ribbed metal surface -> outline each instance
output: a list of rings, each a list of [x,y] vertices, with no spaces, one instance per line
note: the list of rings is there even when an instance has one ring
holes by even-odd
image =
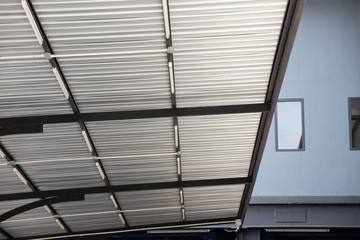
[[[50,65],[46,59],[32,59],[6,60],[0,59],[0,117],[35,115],[70,113],[71,110],[52,71]],[[0,15],[0,56],[15,56],[24,55],[43,54],[43,51],[36,38],[29,22],[21,6],[21,1],[13,1],[5,0],[0,3],[1,14]]]
[[[69,124],[62,124],[44,125],[44,133],[32,134],[14,135],[5,136],[1,138],[2,143],[15,160],[20,163],[25,162],[22,166],[25,171],[38,188],[42,190],[69,188],[91,186],[103,186],[104,184],[100,176],[82,135],[80,128],[77,123],[71,123]],[[87,160],[61,161],[61,159],[68,159],[70,158],[87,158]],[[46,160],[55,160],[59,160],[54,162],[43,162]]]
[[[212,219],[228,217],[232,217],[236,218],[238,211],[244,188],[244,185],[231,185],[229,186],[219,186],[187,188],[184,188],[184,192],[186,215],[186,219],[190,221],[192,220],[207,219]]]
[[[193,0],[181,1],[169,1],[174,51],[175,72],[178,106],[182,107],[236,104],[263,103],[265,97],[275,52],[287,2],[286,0],[239,1],[229,0],[224,1],[220,0],[213,1],[203,0],[191,1]]]
[[[183,180],[207,179],[233,177],[246,177],[248,174],[250,162],[257,133],[261,114],[259,113],[251,113],[247,114],[239,114],[211,116],[179,117],[180,140],[182,156],[182,168]]]
[[[110,199],[110,194],[93,194],[91,195],[87,195],[84,201],[77,202],[73,202],[59,203],[53,205],[57,212],[73,231],[79,231],[100,229],[113,228],[117,228],[124,227],[117,213],[108,213],[115,210],[115,209]],[[81,214],[86,214],[88,215],[76,216],[66,216],[69,215],[78,215]]]
[[[104,53],[100,56],[74,57],[59,57],[58,60],[81,111],[85,112],[102,111],[165,108],[171,107],[170,100],[167,61],[161,1],[76,1],[55,1],[35,0],[34,6],[55,54]],[[139,53],[109,55],[105,53],[135,51]]]
[[[169,75],[162,4],[161,0],[78,0],[31,0],[35,10],[76,102],[81,112],[93,112],[171,108]],[[169,1],[177,100],[177,107],[184,107],[263,103],[266,93],[287,0],[213,0]],[[115,185],[178,181],[174,141],[173,118],[86,122],[92,140],[111,184]],[[261,113],[181,117],[178,124],[181,154],[181,166],[182,180],[212,179],[248,176],[250,162],[259,125]],[[77,123],[44,125],[44,133],[13,135],[0,137],[1,143],[13,158],[19,163],[36,187],[42,190],[100,186],[105,186]],[[0,117],[73,113],[46,59],[5,60],[0,60]],[[122,192],[116,193],[121,208],[130,227],[182,221],[179,189]],[[184,188],[186,221],[236,217],[244,189],[243,184],[229,186]],[[124,227],[108,194],[86,195],[85,201],[54,204],[54,208],[72,231],[83,231]],[[21,6],[21,1],[4,0],[0,2],[0,56],[44,54]],[[0,223],[2,228],[16,237],[26,237],[32,235],[52,234],[64,232],[51,216],[41,207]],[[30,191],[15,174],[10,166],[0,165],[0,193]],[[0,213],[27,203],[27,201],[0,202]],[[31,222],[22,220],[32,218]]]
[[[0,28],[0,56],[11,56],[18,55],[35,54],[39,54],[43,53],[42,47],[39,44],[36,38],[29,22],[23,9],[21,5],[21,1],[6,0],[2,0],[0,3],[1,14],[0,17],[1,21]]]
[[[0,165],[0,192],[1,194],[5,194],[19,192],[29,192],[30,190],[18,177],[13,171],[12,166]],[[0,158],[0,162],[3,163],[6,162]],[[2,210],[0,207],[0,211]]]
[[[119,200],[123,210],[144,210],[137,212],[125,212],[125,216],[131,226],[136,226],[143,225],[164,223],[171,222],[181,222],[181,211],[180,204],[179,193],[178,189],[166,189],[164,190],[136,191],[137,192],[123,192],[115,194]],[[148,210],[153,209],[155,210]]]
[[[33,235],[50,234],[61,233],[65,233],[56,222],[55,218],[51,217],[44,207],[40,207],[23,213],[15,216],[1,223],[0,222],[0,227],[1,227],[10,234],[15,237],[27,237]],[[10,201],[4,202],[0,202],[0,212],[2,213],[37,200],[31,199],[32,200]],[[25,219],[32,219],[28,221],[22,221]]]
[[[170,154],[175,152],[174,147],[174,137],[173,122],[171,118],[162,118],[160,119],[144,119],[100,122],[88,122],[87,125],[100,157],[105,157],[118,156],[123,158],[105,159],[101,159],[111,183],[115,185],[139,183],[156,182],[177,181],[175,155],[158,156],[161,154]]]

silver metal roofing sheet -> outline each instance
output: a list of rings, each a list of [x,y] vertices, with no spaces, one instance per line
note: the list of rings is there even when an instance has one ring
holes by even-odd
[[[31,54],[38,54],[43,52],[43,51],[36,38],[30,24],[22,7],[20,1],[6,0],[2,0],[0,3],[1,14],[0,17],[1,22],[0,27],[0,50],[1,56],[9,56]]]
[[[43,59],[10,59],[6,60],[0,59],[0,117],[53,114],[70,113],[72,112],[60,88],[47,60]],[[10,1],[6,0],[0,2],[1,13],[0,17],[1,21],[0,28],[0,56],[14,56],[39,54],[43,54],[43,51],[37,40],[21,5],[20,1]]]
[[[0,117],[22,116],[37,115],[57,114],[72,113],[71,109],[52,71],[49,63],[45,60],[28,60],[0,60]]]
[[[123,210],[125,210],[124,214],[126,218],[131,226],[137,226],[149,224],[149,223],[154,224],[172,222],[181,222],[182,219],[181,214],[180,202],[179,193],[178,189],[164,189],[162,190],[152,190],[144,191],[126,192],[116,193],[116,195],[119,200]],[[130,210],[142,210],[140,211],[128,211]]]
[[[35,11],[50,45],[76,103],[67,102],[47,59],[4,59],[4,56],[35,55],[44,53],[37,40],[19,1],[4,0],[0,4],[0,101],[0,118],[19,116],[72,113],[70,104],[77,105],[81,112],[100,112],[172,108],[174,101],[170,96],[169,65],[166,47],[163,8],[161,0],[31,0]],[[176,118],[166,118],[93,122],[85,122],[97,153],[90,153],[78,123],[44,125],[44,133],[1,136],[0,142],[39,190],[49,190],[110,185],[100,177],[95,160],[100,160],[110,183],[114,185],[141,184],[147,183],[213,179],[239,177],[248,177],[250,163],[262,113],[248,113],[244,114],[178,117],[180,151],[176,153],[174,125]],[[177,107],[189,107],[263,103],[266,93],[284,16],[288,1],[284,0],[194,0],[170,0],[169,8],[173,49]],[[115,193],[123,215],[130,227],[177,222],[182,223],[182,206],[185,210],[186,221],[226,218],[236,219],[245,185],[227,185],[223,186],[184,188],[182,202],[178,188],[122,192]],[[73,232],[101,229],[120,229],[124,227],[109,194],[86,194],[85,201],[57,203],[53,205],[58,215]],[[0,227],[16,237],[27,237],[33,235],[64,233],[53,217],[41,207],[1,222]],[[0,189],[2,193],[30,191],[15,174],[10,166],[0,164]],[[0,213],[29,202],[25,201],[0,202]],[[176,154],[180,154],[182,177],[178,176]]]
[[[65,233],[56,222],[55,218],[49,215],[49,214],[43,207],[39,207],[15,216],[5,221],[0,223],[0,227],[4,229],[9,233],[15,237],[27,237],[33,235],[43,234],[60,233]],[[0,214],[25,204],[32,202],[34,200],[17,200],[19,201],[14,201],[0,202]]]
[[[275,52],[282,23],[287,4],[287,0],[257,1],[214,1],[201,0],[197,1],[169,1],[171,18],[172,36],[174,50],[175,74],[178,106],[182,107],[205,106],[236,104],[263,103],[265,98]]]
[[[51,1],[35,0],[34,6],[55,53],[60,55],[58,60],[81,112],[166,108],[171,107],[168,75],[166,50],[161,1],[155,1],[107,1],[96,2],[92,1]],[[61,57],[61,55],[79,53],[103,53],[96,56],[83,56]]]
[[[103,186],[104,184],[95,165],[95,163],[87,147],[79,126],[76,122],[68,124],[44,125],[44,133],[36,134],[24,134],[20,137],[17,135],[4,136],[0,138],[3,144],[13,158],[20,163],[26,173],[30,175],[34,183],[42,190],[69,188],[89,186]],[[67,159],[75,159],[72,161],[67,161]],[[66,158],[66,162],[61,160]]]
[[[182,155],[181,157],[183,180],[208,179],[231,177],[247,177],[248,173],[254,145],[260,121],[261,113],[250,113],[246,114],[219,115],[207,116],[185,117],[179,117],[180,142]]]
[[[72,230],[73,231],[82,231],[91,229],[95,230],[96,229],[117,228],[124,227],[110,199],[110,194],[93,194],[86,196],[85,201],[73,202],[69,202],[54,204],[53,206],[61,217]]]
[[[190,220],[207,219],[213,219],[225,217],[232,217],[236,218],[239,208],[244,188],[244,185],[230,185],[228,186],[218,186],[204,187],[184,188],[185,207],[186,215],[186,219],[192,221]]]
[[[176,168],[176,164],[173,122],[172,118],[160,118],[156,119],[144,119],[100,122],[88,122],[87,126],[93,141],[96,147],[111,183],[115,185],[141,183],[156,182],[177,181]]]
[[[24,184],[18,177],[14,172],[12,167],[8,165],[0,165],[0,193],[3,194],[18,192],[28,192],[29,188],[26,186]],[[6,161],[0,158],[0,163],[6,163]],[[2,210],[0,207],[0,211]]]

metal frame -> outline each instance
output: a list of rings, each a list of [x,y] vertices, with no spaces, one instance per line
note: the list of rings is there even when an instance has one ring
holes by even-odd
[[[56,190],[52,190],[33,192],[18,193],[6,194],[0,195],[0,201],[10,201],[15,200],[37,198],[58,197],[63,196],[63,197],[75,195],[82,195],[102,193],[121,192],[137,191],[156,190],[161,189],[184,188],[215,186],[228,185],[247,184],[251,183],[251,179],[247,177],[243,178],[226,178],[218,179],[196,180],[167,182],[163,182],[140,184],[118,185],[107,186],[99,187],[93,187],[77,188]]]
[[[305,0],[289,0],[287,9],[283,24],[270,79],[266,98],[264,104],[239,105],[215,107],[183,108],[162,109],[138,111],[95,113],[91,113],[83,114],[75,111],[73,114],[7,118],[0,119],[0,127],[19,125],[44,124],[72,122],[79,122],[81,127],[84,121],[98,121],[145,118],[174,117],[219,114],[230,114],[252,112],[262,112],[261,118],[258,131],[253,153],[248,178],[236,178],[218,179],[164,183],[154,183],[157,184],[170,184],[162,188],[205,186],[209,186],[235,184],[246,184],[242,200],[239,209],[238,218],[244,219],[250,199],[265,144],[270,127],[273,114],[278,97],[299,22],[305,4]],[[79,236],[98,234],[104,234],[128,231],[134,231],[155,228],[177,227],[196,225],[221,223],[234,221],[235,217],[230,218],[180,222],[163,224],[120,228],[114,229],[81,232],[70,234],[59,234],[43,236],[34,236],[31,238],[55,238]],[[128,191],[133,187],[132,191],[149,189],[149,185],[145,184],[139,184],[138,186],[130,185],[101,187],[101,191],[109,192]],[[26,199],[31,195],[34,199],[40,195],[47,196],[48,191],[33,193],[22,193]],[[19,194],[14,195],[0,195],[2,200],[6,200],[5,196],[9,199],[21,199]],[[69,100],[71,106],[77,106],[72,96]],[[153,185],[155,190],[160,186]],[[59,191],[70,191],[68,189]]]
[[[360,150],[360,148],[357,148],[353,147],[353,143],[354,133],[357,130],[353,131],[352,127],[352,123],[351,123],[353,119],[351,113],[351,101],[354,100],[360,100],[360,97],[349,97],[348,100],[348,109],[349,127],[349,136],[350,150]],[[357,127],[355,124],[354,129],[359,128],[360,123],[360,119],[357,119],[356,121]]]
[[[249,172],[249,176],[252,180],[252,184],[247,184],[244,190],[244,196],[240,204],[238,213],[238,217],[244,222],[245,217],[258,172],[262,155],[264,151],[275,108],[275,106],[279,96],[281,87],[286,70],[292,47],[295,40],[297,29],[299,25],[302,13],[304,9],[306,0],[288,0],[288,6],[285,17],[274,60],[273,66],[265,102],[271,104],[271,111],[262,114],[253,153]]]
[[[305,151],[305,125],[304,106],[304,99],[302,98],[292,98],[290,99],[279,99],[278,102],[300,102],[301,104],[301,111],[302,139],[301,138],[302,145],[300,149],[280,149],[278,145],[278,115],[277,108],[276,106],[275,113],[275,150],[279,152],[286,152],[301,151]]]
[[[205,225],[212,225],[219,224],[234,223],[234,218],[218,218],[220,219],[196,220],[198,221],[174,222],[164,224],[144,225],[134,227],[110,229],[106,229],[87,231],[76,232],[67,234],[57,234],[37,236],[32,236],[31,239],[40,239],[44,240],[53,239],[61,239],[75,237],[83,237],[87,239],[86,237],[97,235],[103,235],[119,233],[126,233],[130,232],[150,230],[157,229],[168,229],[198,226]],[[14,238],[11,240],[29,240],[29,237],[21,237],[19,238]]]

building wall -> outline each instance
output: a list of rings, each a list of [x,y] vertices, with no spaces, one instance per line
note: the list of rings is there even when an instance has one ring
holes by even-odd
[[[292,52],[282,88],[279,98],[303,98],[305,115],[305,151],[299,152],[275,152],[275,133],[274,120],[272,125],[252,196],[360,196],[360,150],[350,150],[349,136],[348,97],[360,97],[360,1],[354,0],[308,0],[304,11]]]

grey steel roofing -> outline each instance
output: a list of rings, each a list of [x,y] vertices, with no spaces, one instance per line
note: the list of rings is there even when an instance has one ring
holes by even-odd
[[[286,66],[286,56],[281,60],[284,52],[291,50],[292,40],[286,38],[297,26],[299,19],[293,20],[292,16],[301,13],[302,1],[272,0],[162,0],[1,0],[0,5],[0,130],[7,127],[1,125],[1,119],[29,116],[45,116],[52,115],[169,109],[261,104],[270,106],[270,111],[215,115],[181,116],[119,120],[43,124],[43,133],[26,133],[0,136],[0,214],[39,199],[3,201],[1,197],[11,193],[37,192],[81,188],[209,180],[215,183],[217,179],[234,178],[248,178],[252,182],[241,184],[178,187],[88,194],[83,201],[70,201],[50,204],[30,210],[0,222],[0,239],[54,239],[66,236],[83,236],[166,226],[217,223],[232,222],[244,216],[257,170],[277,95],[281,85],[281,66]]]

